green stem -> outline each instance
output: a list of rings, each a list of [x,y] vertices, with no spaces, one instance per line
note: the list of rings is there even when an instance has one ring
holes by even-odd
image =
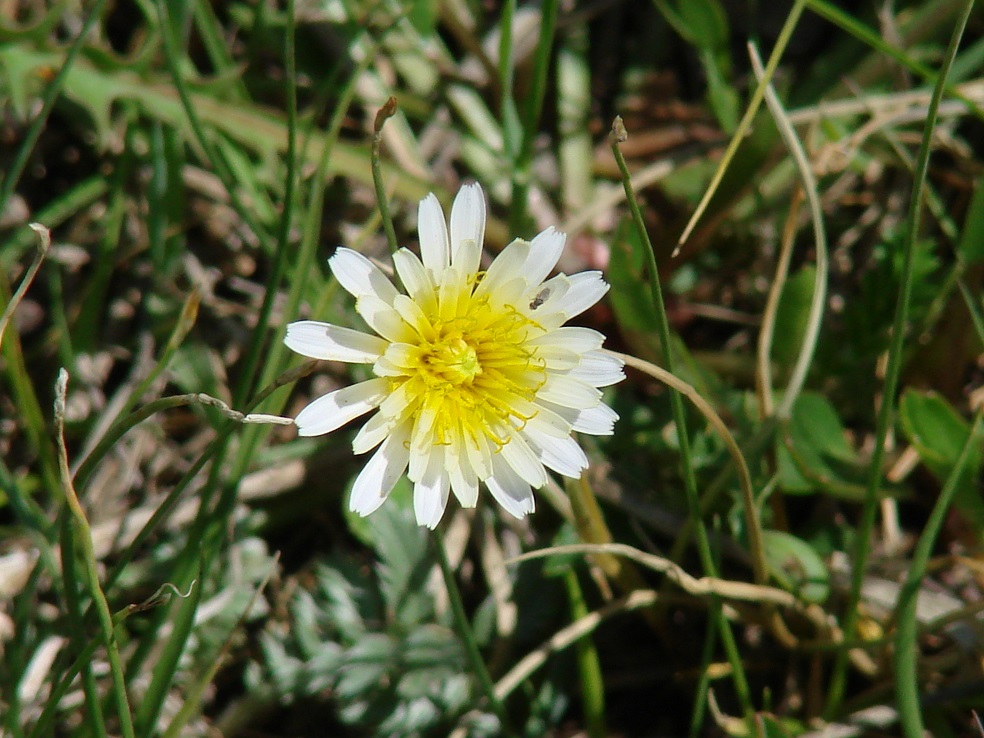
[[[68,373],[62,368],[58,377],[54,412],[59,466],[64,496],[75,528],[84,565],[85,583],[95,606],[112,677],[112,694],[115,699],[121,732],[124,738],[135,738],[122,663],[117,645],[113,617],[104,592],[99,582],[98,561],[95,552],[90,528],[72,483],[64,437],[65,400],[67,391]],[[66,587],[75,585],[70,582],[66,582]]]
[[[676,251],[685,243],[708,206],[740,144],[744,141],[751,127],[752,122],[764,98],[766,88],[773,76],[801,15],[807,0],[796,0],[778,36],[761,79],[752,95],[747,108],[701,200],[679,239]]]
[[[527,103],[524,113],[521,145],[513,169],[513,184],[510,208],[510,230],[514,237],[525,230],[524,221],[527,211],[527,202],[535,140],[542,111],[559,7],[559,0],[544,0],[541,12],[541,21],[539,41],[535,55],[530,89],[527,95]]]
[[[673,374],[673,359],[669,323],[665,308],[655,254],[636,199],[629,171],[619,146],[627,137],[621,118],[617,117],[612,126],[611,147],[620,171],[627,201],[645,253],[654,308],[666,372]],[[691,455],[690,445],[682,394],[671,387],[670,398],[680,449],[680,455],[687,501],[696,536],[696,543],[703,570],[707,576],[717,577],[717,568],[701,513],[701,507]],[[734,685],[746,717],[750,722],[754,713],[749,686],[734,636],[729,624],[723,616],[718,600],[713,598],[709,613],[720,631],[721,640],[731,667]]]
[[[919,591],[935,541],[957,489],[965,468],[978,439],[978,431],[981,425],[982,411],[979,410],[964,445],[924,527],[914,551],[907,578],[901,591],[896,611],[897,631],[895,641],[895,683],[900,722],[906,738],[923,738],[924,731],[920,708],[920,699],[917,667],[918,653],[916,609]]]
[[[389,208],[388,197],[386,192],[381,169],[380,150],[382,139],[382,132],[385,121],[394,115],[397,110],[397,99],[391,95],[375,116],[371,151],[371,165],[374,184],[379,208],[390,251],[393,255],[399,250],[399,246]]]
[[[884,384],[876,424],[876,431],[864,503],[853,554],[851,587],[846,605],[843,632],[844,640],[852,640],[856,634],[861,589],[877,511],[887,435],[892,424],[895,398],[901,372],[903,351],[914,279],[914,258],[920,223],[924,189],[932,146],[932,141],[940,103],[946,88],[946,80],[973,5],[973,0],[967,0],[953,33],[931,97],[916,165],[912,195],[910,202],[900,287],[892,326]],[[847,648],[838,653],[831,678],[824,714],[830,720],[836,715],[846,689]]]
[[[604,717],[605,707],[605,699],[603,682],[597,648],[590,637],[586,636],[576,642],[576,650],[581,690],[586,733],[591,738],[604,738],[607,734]],[[588,616],[589,612],[575,572],[571,567],[564,572],[564,582],[569,599],[572,622],[576,622]]]
[[[504,733],[509,733],[507,716],[503,704],[496,694],[494,684],[482,658],[477,641],[466,614],[454,574],[448,559],[441,529],[435,529],[433,541],[438,561],[448,593],[452,611],[459,634],[462,639],[474,673],[478,679],[489,703],[490,707],[499,719]]]

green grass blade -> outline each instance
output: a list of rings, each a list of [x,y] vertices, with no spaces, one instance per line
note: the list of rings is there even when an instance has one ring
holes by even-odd
[[[892,327],[880,407],[877,416],[875,436],[865,500],[853,550],[851,586],[846,605],[843,629],[845,640],[850,641],[856,636],[860,595],[878,506],[879,490],[882,480],[886,441],[893,419],[896,393],[901,373],[903,352],[913,288],[913,267],[923,204],[923,193],[928,170],[938,109],[946,88],[946,80],[973,5],[973,0],[967,0],[960,18],[954,30],[933,90],[918,156],[910,204],[900,284]],[[846,688],[847,648],[839,652],[830,681],[824,714],[829,718],[837,713]]]

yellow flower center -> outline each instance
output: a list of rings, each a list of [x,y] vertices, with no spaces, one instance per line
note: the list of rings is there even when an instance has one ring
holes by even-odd
[[[492,305],[487,297],[474,298],[471,285],[462,285],[460,289],[439,296],[437,307],[415,326],[418,339],[399,363],[403,376],[394,378],[394,388],[399,387],[407,401],[404,411],[415,414],[417,429],[423,429],[431,444],[449,446],[452,453],[466,454],[465,443],[474,451],[497,450],[510,438],[509,427],[520,428],[537,413],[533,399],[546,380],[545,363],[526,341],[543,332],[542,328],[510,306]]]
[[[470,384],[478,374],[482,374],[482,368],[478,358],[478,354],[474,346],[467,342],[460,336],[452,336],[431,346],[423,358],[423,362],[426,366],[429,373],[440,382],[445,382],[453,385]]]

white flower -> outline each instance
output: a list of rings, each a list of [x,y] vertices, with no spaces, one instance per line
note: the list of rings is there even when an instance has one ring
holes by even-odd
[[[547,483],[546,468],[577,479],[589,463],[571,431],[610,436],[618,415],[602,402],[601,388],[624,379],[622,362],[600,350],[605,336],[588,328],[562,325],[594,304],[609,290],[599,271],[547,278],[559,259],[567,237],[550,227],[529,242],[517,239],[504,249],[485,272],[480,271],[486,214],[483,190],[476,184],[463,186],[455,199],[448,228],[438,199],[431,193],[419,205],[420,258],[403,248],[394,257],[395,270],[406,291],[401,293],[375,265],[355,251],[340,247],[328,262],[339,283],[356,298],[356,309],[377,336],[313,320],[290,323],[284,343],[306,357],[372,365],[375,378],[326,394],[303,409],[295,419],[301,436],[324,435],[375,409],[352,443],[356,455],[378,448],[355,481],[349,507],[364,517],[380,506],[404,472],[414,484],[414,508],[418,523],[434,529],[443,515],[451,491],[465,508],[476,506],[480,481],[509,513],[519,518],[534,510],[533,490]]]

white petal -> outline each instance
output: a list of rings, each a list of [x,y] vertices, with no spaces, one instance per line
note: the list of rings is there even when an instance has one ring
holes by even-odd
[[[435,288],[430,276],[417,256],[407,249],[400,249],[393,257],[395,269],[402,283],[410,296],[425,312],[432,313],[436,307]]]
[[[360,297],[356,302],[356,310],[359,314],[373,330],[388,341],[393,342],[408,342],[412,340],[414,333],[410,326],[405,323],[400,315],[392,306],[376,296],[367,294]]]
[[[530,252],[525,271],[529,284],[536,285],[542,282],[555,267],[563,251],[566,241],[566,234],[558,231],[551,226],[532,239]]]
[[[452,206],[450,221],[451,262],[461,274],[469,275],[477,272],[484,240],[486,221],[486,205],[483,191],[480,185],[474,183],[461,187]]]
[[[569,288],[565,295],[551,308],[564,314],[567,320],[578,315],[598,302],[609,290],[610,285],[604,281],[602,273],[598,271],[588,271],[569,276]]]
[[[546,484],[547,479],[544,466],[519,432],[514,432],[506,443],[501,447],[499,455],[514,469],[521,478],[535,488],[539,488]]]
[[[364,517],[377,509],[384,502],[396,483],[404,473],[408,460],[408,451],[405,445],[406,431],[396,432],[388,437],[362,470],[354,483],[349,504],[351,510]]]
[[[388,344],[381,338],[358,331],[317,321],[298,321],[288,325],[284,342],[291,350],[309,358],[356,363],[372,363],[384,353]]]
[[[431,457],[426,471],[421,480],[415,484],[413,501],[416,520],[418,524],[434,529],[440,521],[448,501],[450,489],[450,482],[448,473],[443,467],[443,453],[437,453],[436,448]]]
[[[582,380],[596,387],[603,387],[612,385],[624,379],[624,362],[616,357],[604,353],[600,351],[592,351],[584,354],[579,365],[567,375]]]
[[[450,478],[451,489],[463,508],[472,508],[476,506],[478,495],[478,479],[465,457],[448,454],[446,467]]]
[[[559,438],[569,437],[572,427],[571,423],[558,413],[543,405],[535,404],[536,414],[527,423],[527,428],[534,428],[537,432]]]
[[[543,346],[556,346],[568,349],[580,354],[601,348],[606,338],[603,334],[590,328],[571,326],[566,326],[558,328],[543,335],[529,340],[530,345]]]
[[[373,295],[390,305],[398,292],[391,282],[371,261],[361,254],[353,250],[342,247],[338,249],[329,260],[329,265],[333,273],[344,289],[357,298],[367,295]]]
[[[503,249],[492,262],[475,291],[475,296],[480,297],[494,292],[499,286],[520,277],[526,283],[523,270],[529,254],[530,244],[522,239],[516,239]]]
[[[588,460],[580,446],[572,437],[568,436],[562,439],[540,434],[533,430],[527,429],[530,444],[536,451],[542,463],[551,469],[565,476],[576,479],[581,477],[581,472],[589,466]]]
[[[591,408],[580,410],[543,402],[538,399],[538,403],[548,407],[566,420],[570,422],[574,431],[600,436],[607,436],[614,434],[614,424],[619,418],[618,414],[605,404],[600,403]]]
[[[556,372],[567,372],[576,368],[581,362],[581,356],[577,353],[567,348],[551,345],[538,347],[535,353],[536,359],[544,361],[546,369]]]
[[[389,436],[398,419],[387,416],[382,413],[377,413],[368,419],[358,432],[352,442],[353,454],[360,455],[366,453],[374,448]]]
[[[308,405],[298,414],[295,420],[300,436],[314,436],[326,434],[357,418],[378,406],[386,396],[389,390],[389,380],[375,378],[330,393],[319,398]]]
[[[602,395],[601,391],[580,380],[563,375],[547,374],[546,380],[543,387],[537,392],[537,400],[543,400],[567,407],[579,409],[585,409],[599,404]]]
[[[444,213],[436,196],[431,192],[420,203],[418,210],[418,231],[421,255],[424,266],[431,271],[431,277],[441,274],[449,264],[449,254],[448,233]]]
[[[486,485],[498,503],[510,514],[517,518],[521,518],[535,510],[535,502],[531,487],[517,475],[515,471],[498,455],[493,455],[493,475],[484,480]]]

